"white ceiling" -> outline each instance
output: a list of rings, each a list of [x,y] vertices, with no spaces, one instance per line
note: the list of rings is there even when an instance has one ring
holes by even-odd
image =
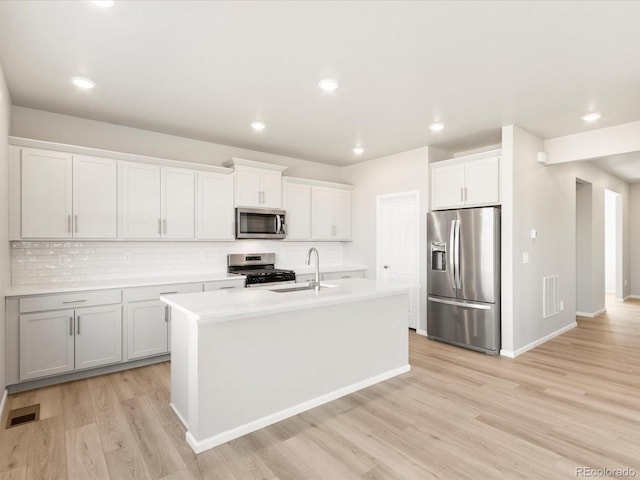
[[[640,183],[640,152],[633,152],[630,153],[615,155],[593,160],[594,163],[602,169],[623,180],[628,183]]]
[[[430,145],[455,152],[500,142],[500,126],[514,123],[544,138],[548,138],[638,120],[640,100],[640,2],[555,2],[245,1],[117,1],[112,9],[101,9],[86,1],[5,1],[0,1],[0,56],[13,104],[214,142],[339,165]],[[79,73],[90,77],[98,84],[93,91],[80,92],[68,80]],[[316,84],[325,77],[337,78],[342,86],[332,94],[323,93]],[[586,125],[580,116],[595,109],[604,115],[597,123]],[[249,123],[262,119],[268,126],[261,134],[251,130]],[[440,133],[429,132],[428,125],[439,119],[446,125]],[[359,159],[351,151],[358,144],[366,150]]]

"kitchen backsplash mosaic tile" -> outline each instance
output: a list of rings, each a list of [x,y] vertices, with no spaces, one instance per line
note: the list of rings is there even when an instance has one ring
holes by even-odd
[[[39,288],[99,285],[102,280],[110,282],[157,276],[173,276],[226,271],[226,254],[231,253],[245,253],[276,252],[277,266],[303,266],[307,250],[311,246],[318,248],[323,265],[341,265],[343,261],[343,247],[341,242],[289,242],[245,240],[233,242],[157,242],[133,242],[19,241],[11,242],[11,270],[13,287],[28,287]]]

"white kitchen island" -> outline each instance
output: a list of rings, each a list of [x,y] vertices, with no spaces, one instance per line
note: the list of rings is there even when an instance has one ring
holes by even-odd
[[[186,441],[198,453],[296,414],[410,370],[408,362],[408,287],[393,286],[374,280],[351,278],[329,282],[334,287],[322,289],[317,295],[311,290],[280,293],[263,289],[236,289],[160,297],[171,309],[171,406],[187,428]]]

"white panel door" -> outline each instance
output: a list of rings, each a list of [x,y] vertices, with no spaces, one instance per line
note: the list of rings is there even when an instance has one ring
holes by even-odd
[[[255,168],[243,166],[235,166],[236,183],[235,198],[236,206],[259,207],[263,206],[261,201],[262,197],[261,193],[262,187],[262,170]]]
[[[262,193],[260,206],[267,208],[282,208],[282,175],[280,171],[263,170],[261,176],[261,189]]]
[[[233,175],[199,171],[196,174],[197,190],[196,213],[196,238],[204,240],[234,240],[235,236],[234,227],[234,180]]]
[[[75,370],[90,368],[122,361],[122,305],[116,305],[103,306],[75,309]]]
[[[417,287],[419,280],[419,198],[418,192],[407,192],[407,193],[388,195],[378,195],[377,200],[377,242],[378,246],[377,261],[377,278],[396,284],[404,285],[408,284],[417,286],[411,289],[408,316],[408,327],[417,329],[417,323],[419,307],[419,291]]]
[[[121,192],[120,238],[133,239],[146,239],[161,238],[161,168],[155,165],[130,162],[121,162],[120,166]]]
[[[333,218],[332,205],[333,189],[326,187],[312,186],[312,238],[315,240],[330,240],[334,239],[333,230]]]
[[[351,227],[352,229],[352,195],[351,190],[333,189],[332,196],[332,211],[333,221],[331,234],[335,240],[351,240],[352,236]]]
[[[25,380],[67,372],[74,371],[74,327],[73,323],[74,315],[74,310],[59,310],[61,311],[20,315],[20,380]]]
[[[478,160],[470,161],[465,164],[466,169],[465,174],[465,183],[466,187],[465,202],[465,206],[476,205],[490,205],[499,204],[500,200],[500,157],[494,157]]]
[[[195,190],[194,171],[189,169],[162,167],[161,174],[161,191],[162,205],[161,209],[162,225],[162,238],[169,239],[193,239],[195,234]]]
[[[80,155],[73,155],[73,236],[77,238],[92,238],[115,239],[117,235],[117,161],[110,159]]]
[[[72,154],[37,149],[23,148],[21,154],[21,215],[22,219],[21,232],[22,238],[68,238],[72,236],[71,220],[72,210]]]
[[[465,173],[465,165],[463,164],[440,166],[434,163],[431,167],[431,209],[433,210],[458,207],[463,205],[464,201]]]
[[[286,212],[286,222],[287,240],[311,240],[311,186],[306,184],[285,182],[283,195],[284,197],[284,208]]]
[[[168,350],[168,306],[159,300],[150,300],[130,303],[127,306],[128,345],[127,352],[127,356],[129,360],[137,358],[166,353]]]

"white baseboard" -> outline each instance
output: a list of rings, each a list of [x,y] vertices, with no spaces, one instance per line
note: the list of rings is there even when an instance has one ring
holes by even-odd
[[[188,424],[184,418],[171,402],[169,404],[170,407],[176,415],[186,429],[188,430],[189,427]]]
[[[195,439],[189,430],[186,435],[186,440],[196,454],[220,445],[234,439],[298,414],[372,385],[407,372],[411,369],[410,364],[405,366],[380,374],[301,403],[234,428],[201,440]]]
[[[499,355],[505,356],[510,358],[514,358],[556,337],[576,327],[578,323],[574,322],[558,330],[524,346],[514,351],[510,350],[501,350]]]
[[[426,337],[428,335],[426,330],[416,329],[416,333],[418,334]]]
[[[576,311],[576,316],[581,316],[585,317],[592,318],[599,316],[601,314],[606,312],[606,308],[603,308],[591,313],[587,312],[580,312]]]
[[[8,391],[5,387],[4,392],[2,398],[0,401],[0,419],[3,418],[4,418],[4,411],[6,403],[8,396]]]

